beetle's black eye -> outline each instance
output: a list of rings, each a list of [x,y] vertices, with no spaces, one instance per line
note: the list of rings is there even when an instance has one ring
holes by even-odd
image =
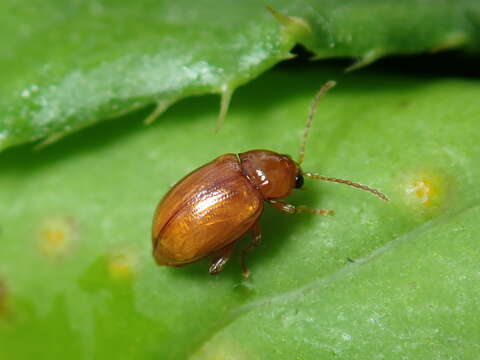
[[[296,176],[295,183],[295,188],[299,189],[300,188],[303,186],[304,182],[304,178],[302,174],[300,174]]]

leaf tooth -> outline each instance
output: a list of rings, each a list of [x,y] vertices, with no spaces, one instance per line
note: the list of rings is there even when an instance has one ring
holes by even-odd
[[[284,15],[278,11],[267,5],[267,9],[273,16],[281,26],[284,35],[288,40],[296,42],[305,37],[310,36],[313,34],[312,28],[308,22],[304,18],[295,16],[290,16]]]
[[[439,43],[430,50],[430,52],[434,53],[448,50],[457,48],[468,45],[469,41],[471,40],[468,34],[464,31],[457,31],[446,34]]]
[[[169,99],[165,99],[157,101],[155,109],[144,119],[144,123],[145,125],[149,125],[152,123],[168,109],[174,101],[173,101]]]
[[[381,57],[383,53],[384,52],[379,49],[372,49],[364,54],[360,59],[350,66],[345,69],[345,72],[348,72],[359,69],[368,65],[369,65]]]
[[[66,133],[67,132],[63,133],[55,133],[45,138],[35,145],[34,148],[35,151],[39,151],[56,142],[62,138]]]
[[[218,132],[223,124],[226,115],[228,111],[234,89],[233,87],[228,84],[223,84],[221,87],[221,95],[220,110],[217,122],[215,129],[215,132]]]

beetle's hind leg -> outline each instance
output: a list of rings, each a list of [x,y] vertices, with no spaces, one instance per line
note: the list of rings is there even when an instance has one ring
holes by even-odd
[[[246,254],[252,251],[255,247],[259,245],[261,241],[261,231],[260,226],[258,222],[255,222],[251,229],[252,233],[252,241],[249,246],[248,246],[242,250],[241,257],[241,263],[243,271],[243,278],[248,279],[250,275],[250,272],[246,264],[245,257],[246,259]]]
[[[276,209],[283,212],[290,214],[303,213],[310,213],[325,216],[329,216],[334,215],[334,211],[326,209],[312,209],[302,205],[298,206],[275,200],[269,200],[268,202]]]
[[[219,250],[212,261],[211,266],[210,264],[209,272],[211,275],[215,275],[222,271],[225,265],[228,261],[233,251],[235,246],[235,242],[232,242],[232,243]]]

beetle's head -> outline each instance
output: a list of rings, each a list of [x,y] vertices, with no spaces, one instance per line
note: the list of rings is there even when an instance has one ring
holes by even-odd
[[[241,165],[245,175],[257,188],[262,194],[265,199],[279,199],[288,196],[294,188],[300,188],[303,184],[303,178],[301,170],[297,163],[290,158],[290,156],[280,154],[267,150],[253,150],[251,151],[239,154]]]

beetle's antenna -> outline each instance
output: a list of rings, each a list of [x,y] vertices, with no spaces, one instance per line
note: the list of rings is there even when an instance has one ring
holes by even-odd
[[[303,173],[302,175],[305,177],[331,182],[339,183],[354,187],[371,193],[381,199],[389,202],[389,198],[384,194],[378,190],[375,189],[365,185],[353,182],[349,180],[341,179],[337,178],[327,177],[320,175],[312,173]]]
[[[307,120],[304,131],[303,138],[300,145],[300,150],[298,163],[300,166],[304,160],[306,147],[306,143],[311,126],[320,100],[327,91],[331,88],[336,85],[336,81],[329,81],[325,83],[317,93],[314,98],[311,105],[310,111],[308,115]]]

